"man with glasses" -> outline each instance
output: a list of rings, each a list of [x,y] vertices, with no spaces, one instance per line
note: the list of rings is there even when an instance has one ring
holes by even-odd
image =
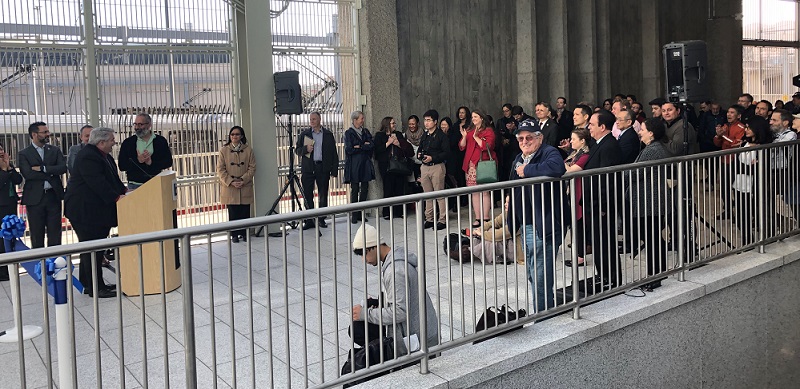
[[[121,145],[118,158],[119,169],[127,173],[128,189],[133,190],[139,187],[158,174],[163,170],[172,167],[173,163],[171,151],[165,137],[152,133],[152,120],[150,115],[144,113],[136,115],[134,123],[135,134],[124,140]]]
[[[47,234],[47,246],[61,245],[61,236],[62,200],[64,196],[64,188],[60,177],[67,172],[66,160],[61,150],[49,144],[50,140],[50,132],[46,123],[42,122],[35,122],[30,125],[28,130],[32,144],[18,153],[18,166],[24,179],[23,194],[21,203],[26,206],[28,224],[30,231],[32,248],[38,248],[45,247],[44,238]]]
[[[538,184],[517,186],[512,189],[512,194],[505,199],[508,211],[506,224],[510,227],[512,235],[522,228],[528,280],[531,285],[536,313],[555,306],[554,289],[555,282],[554,278],[555,256],[561,246],[561,224],[564,219],[562,192],[558,183]],[[510,181],[534,177],[561,177],[565,172],[565,166],[559,150],[544,142],[544,136],[535,123],[524,122],[519,125],[516,135],[521,151],[514,161],[510,175]]]

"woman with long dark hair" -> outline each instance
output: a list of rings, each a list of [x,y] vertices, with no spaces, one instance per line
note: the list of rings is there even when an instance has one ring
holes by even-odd
[[[244,219],[250,217],[250,206],[254,201],[254,192],[253,179],[256,167],[255,157],[251,147],[247,143],[245,132],[241,126],[235,126],[230,129],[227,141],[220,150],[216,168],[216,172],[220,182],[220,190],[221,202],[226,205],[230,221]],[[245,229],[231,231],[231,242],[238,243],[240,238],[246,242],[247,237]]]
[[[495,137],[494,131],[489,125],[489,119],[483,112],[476,110],[471,113],[472,123],[468,129],[461,128],[461,133],[462,137],[459,143],[459,149],[465,152],[462,168],[466,176],[466,186],[477,186],[477,166],[479,162],[490,159],[494,160],[496,165],[497,157],[494,151]],[[492,203],[490,193],[488,192],[477,192],[472,194],[474,217],[472,227],[480,227],[482,223],[492,219],[491,214]]]
[[[407,158],[413,156],[413,150],[412,146],[405,138],[402,133],[396,129],[396,120],[392,117],[384,117],[381,122],[381,128],[376,133],[374,137],[375,148],[374,151],[374,157],[378,164],[378,171],[382,180],[383,192],[383,197],[388,198],[403,195],[405,186],[408,176],[388,172],[390,160],[394,159],[402,163],[407,164]],[[394,205],[392,211],[392,216],[397,217],[403,217],[403,205]],[[381,213],[383,218],[388,220],[390,217],[390,212],[389,207],[383,207]]]
[[[671,207],[665,182],[669,176],[666,164],[654,167],[634,170],[628,173],[626,179],[626,195],[630,209],[632,224],[628,229],[630,238],[628,243],[634,256],[640,255],[644,252],[647,258],[647,275],[651,276],[666,270],[666,242],[661,237],[661,232],[665,226],[664,216]],[[672,157],[672,153],[667,148],[665,144],[667,140],[665,122],[659,118],[650,118],[643,123],[638,134],[641,141],[645,146],[636,158],[635,162],[653,161]],[[660,280],[648,284],[643,287],[650,290],[660,286]]]
[[[571,150],[564,162],[567,173],[582,171],[589,158],[589,149],[591,137],[589,131],[584,128],[577,128],[571,132],[570,142]],[[571,227],[572,234],[575,234],[577,242],[578,259],[577,266],[583,266],[586,245],[585,234],[586,229],[583,216],[582,193],[582,179],[578,178],[576,182],[575,202],[573,206],[576,210],[576,225]],[[572,261],[566,259],[565,266],[572,266]]]
[[[759,161],[757,151],[745,151],[737,155],[737,161],[732,164],[734,180],[732,184],[735,204],[734,208],[736,217],[734,222],[741,231],[742,245],[752,244],[752,237],[753,227],[757,224],[751,221],[756,212],[756,184],[758,180],[758,163],[765,163],[769,161]],[[753,116],[747,122],[744,135],[740,147],[747,148],[772,143],[773,135],[767,120],[759,116]]]

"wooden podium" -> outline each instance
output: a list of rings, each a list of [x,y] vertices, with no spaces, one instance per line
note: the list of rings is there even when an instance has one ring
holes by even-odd
[[[119,225],[118,232],[120,236],[171,229],[176,227],[174,217],[177,206],[177,185],[175,171],[164,171],[125,196],[117,202],[118,218]],[[118,263],[121,283],[118,289],[128,296],[140,296],[139,267],[139,246],[121,246]],[[144,294],[154,294],[161,293],[162,287],[160,242],[142,244],[142,261],[144,288]],[[169,292],[181,286],[181,275],[178,267],[177,242],[173,240],[163,241],[164,274],[165,292]]]

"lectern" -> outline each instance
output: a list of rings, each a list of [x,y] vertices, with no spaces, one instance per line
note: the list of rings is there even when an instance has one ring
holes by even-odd
[[[177,184],[175,171],[164,171],[127,195],[117,202],[118,218],[118,232],[120,236],[165,230],[175,228],[177,201]],[[167,240],[161,244],[157,242],[142,245],[142,263],[144,287],[144,294],[162,293],[161,259],[163,254],[163,265],[165,292],[169,292],[179,287],[181,283],[176,240]],[[121,284],[118,289],[128,296],[140,295],[140,284],[139,245],[121,247],[118,263]]]

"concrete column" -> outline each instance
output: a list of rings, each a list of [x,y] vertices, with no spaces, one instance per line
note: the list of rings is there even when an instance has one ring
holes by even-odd
[[[610,80],[611,64],[612,59],[610,53],[610,40],[613,39],[610,35],[610,15],[609,10],[611,5],[609,0],[599,0],[595,2],[595,8],[597,19],[596,27],[594,32],[595,40],[596,71],[599,75],[597,81],[597,91],[598,95],[596,104],[601,104],[603,99],[611,97],[614,94]]]
[[[396,0],[369,0],[362,3],[363,7],[358,13],[359,28],[358,33],[358,47],[360,52],[361,92],[367,98],[363,107],[366,125],[374,134],[379,128],[381,119],[385,116],[395,116],[398,123],[402,122],[401,112],[400,75],[398,51],[398,38]],[[378,177],[376,164],[376,180],[370,184],[369,199],[382,198],[382,186]],[[347,120],[349,124],[349,112],[347,112]]]
[[[84,77],[86,89],[86,109],[88,117],[88,123],[95,127],[100,127],[99,104],[100,104],[98,82],[95,39],[94,28],[94,14],[93,1],[89,0],[83,0],[84,42]]]
[[[568,35],[565,39],[568,43],[569,67],[568,92],[567,96],[570,107],[574,107],[578,102],[584,101],[595,104],[599,97],[597,92],[598,74],[596,67],[596,47],[597,43],[595,31],[597,24],[595,16],[596,8],[594,0],[578,0],[571,3],[567,18],[570,22],[568,26]]]
[[[646,104],[653,99],[660,96],[664,96],[663,62],[662,47],[660,40],[659,25],[660,21],[657,3],[661,0],[653,0],[656,4],[653,6],[643,6],[640,8],[641,22],[641,41],[642,79],[640,95],[638,97],[649,117],[649,108]]]
[[[254,180],[255,186],[255,203],[253,208],[255,215],[266,215],[283,185],[275,185],[278,174],[277,159],[275,155],[277,144],[275,118],[272,108],[274,100],[274,88],[272,58],[272,41],[269,2],[258,0],[245,0],[246,13],[236,13],[237,23],[237,39],[239,51],[239,77],[241,97],[242,123],[249,141],[254,151],[257,163],[257,168]]]
[[[366,103],[363,110],[365,114],[366,124],[368,128],[377,130],[381,120],[384,116],[399,115],[401,111],[400,92],[400,75],[398,51],[398,39],[396,5],[395,0],[371,0],[363,2],[363,8],[358,12],[359,22],[359,40],[361,79],[362,94],[366,96]],[[398,116],[398,122],[403,120]]]
[[[518,81],[517,90],[518,95],[517,100],[517,104],[523,107],[529,114],[533,114],[534,106],[537,101],[538,87],[538,72],[536,51],[537,47],[536,16],[536,9],[535,0],[517,0],[516,22],[517,34],[517,77]]]
[[[568,52],[567,3],[563,1],[539,2],[538,10],[536,17],[538,28],[536,49],[540,80],[539,90],[536,99],[554,104],[556,97],[567,95],[569,82],[568,71]]]
[[[712,3],[716,5],[706,25],[708,65],[711,96],[710,97],[720,102],[723,107],[733,103],[743,91],[742,69],[743,57],[743,47],[741,38],[743,33],[742,20],[735,20],[735,15],[742,12],[742,2],[737,0],[718,0]]]

